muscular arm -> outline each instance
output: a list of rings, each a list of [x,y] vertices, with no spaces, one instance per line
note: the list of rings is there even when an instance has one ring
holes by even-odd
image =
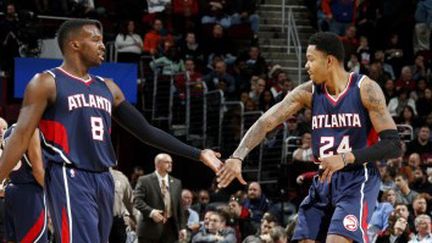
[[[39,74],[34,77],[27,86],[26,89],[22,106],[16,127],[8,142],[8,143],[0,159],[0,182],[4,179],[14,167],[21,158],[23,154],[27,149],[31,138],[47,105],[55,100],[55,83],[53,78],[48,74],[42,73],[44,74]]]
[[[36,129],[29,143],[27,152],[29,160],[32,165],[32,173],[38,183],[42,186],[44,186],[44,169],[42,155],[40,140],[39,130],[37,129]]]
[[[289,116],[294,114],[304,107],[311,107],[312,97],[312,82],[310,81],[296,87],[295,89],[287,94],[283,100],[272,107],[259,118],[251,127],[247,132],[240,143],[240,144],[233,154],[233,157],[242,159],[243,160],[251,150],[259,144],[265,138],[266,134],[285,121]]]
[[[370,118],[374,128],[380,137],[380,141],[377,143],[367,148],[358,150],[352,152],[353,156],[354,157],[348,158],[348,162],[364,163],[365,162],[393,158],[400,156],[401,152],[400,141],[396,126],[387,108],[384,94],[378,84],[374,81],[366,78],[363,82],[360,88],[362,102],[366,109],[368,110]]]

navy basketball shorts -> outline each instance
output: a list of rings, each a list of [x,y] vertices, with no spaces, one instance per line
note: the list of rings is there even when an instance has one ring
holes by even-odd
[[[297,240],[308,239],[325,242],[326,236],[331,234],[343,236],[357,242],[368,243],[367,226],[374,210],[378,195],[380,186],[380,175],[377,168],[371,163],[367,163],[362,166],[358,166],[354,169],[347,168],[333,174],[330,185],[328,182],[320,183],[318,175],[313,179],[313,183],[309,190],[309,194],[302,202],[299,209],[297,225],[294,234],[293,239]]]
[[[103,172],[93,172],[70,167],[65,164],[49,163],[45,175],[45,183],[48,205],[55,232],[56,242],[67,243],[80,243],[85,242],[100,243],[104,243],[108,242],[110,232],[113,219],[114,187],[113,179],[109,171]]]
[[[40,185],[33,183],[14,184],[10,183],[6,188],[5,193],[5,228],[7,241],[27,243],[39,242],[44,243],[48,242],[47,227],[48,220],[47,219],[47,210],[45,204],[45,199],[43,189]]]

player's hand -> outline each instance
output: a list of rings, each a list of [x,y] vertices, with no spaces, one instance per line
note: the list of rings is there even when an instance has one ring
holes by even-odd
[[[163,215],[163,211],[159,210],[155,210],[151,216],[151,217],[155,223],[165,223],[166,220],[164,216]]]
[[[231,182],[233,179],[237,178],[241,184],[247,185],[246,184],[248,183],[243,179],[242,174],[242,162],[238,159],[236,159],[232,158],[225,161],[225,163],[221,170],[217,173],[217,177],[218,187],[220,188],[224,188],[228,186]]]
[[[201,161],[207,166],[211,169],[216,173],[222,168],[223,164],[220,160],[221,154],[214,151],[210,149],[205,149],[201,151],[200,160]]]
[[[296,180],[297,184],[301,185],[301,183],[302,185],[304,181],[304,177],[305,176],[301,175],[297,177]]]
[[[326,157],[319,159],[321,160],[321,164],[320,165],[324,171],[321,176],[320,180],[322,183],[326,181],[329,183],[331,182],[331,178],[334,172],[338,171],[344,167],[344,163],[341,155],[339,153],[338,155],[334,155]]]

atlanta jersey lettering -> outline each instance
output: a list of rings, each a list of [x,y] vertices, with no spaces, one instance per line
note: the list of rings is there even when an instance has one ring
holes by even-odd
[[[330,156],[336,154],[366,147],[368,144],[368,137],[371,130],[371,123],[368,112],[361,102],[360,91],[360,85],[366,76],[353,73],[350,73],[349,81],[344,91],[336,98],[332,97],[328,92],[324,84],[313,86],[312,117],[312,148],[315,158]]]
[[[56,99],[55,103],[47,108],[44,113],[39,125],[42,135],[42,143],[45,156],[49,162],[72,164],[76,168],[97,172],[106,170],[115,164],[116,160],[110,137],[111,125],[111,118],[113,97],[104,80],[100,77],[91,75],[89,80],[84,80],[68,73],[60,67],[47,71],[55,79],[56,89]]]

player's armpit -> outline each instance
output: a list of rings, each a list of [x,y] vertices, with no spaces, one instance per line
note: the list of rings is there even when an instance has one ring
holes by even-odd
[[[361,85],[360,90],[362,103],[368,111],[371,121],[376,132],[379,133],[382,131],[392,129],[396,130],[396,125],[387,108],[386,101],[385,97],[379,85],[374,81],[368,78],[365,78]]]

